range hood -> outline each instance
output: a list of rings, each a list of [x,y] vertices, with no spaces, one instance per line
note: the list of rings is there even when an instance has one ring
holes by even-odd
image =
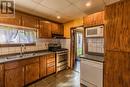
[[[57,39],[65,39],[65,37],[63,35],[59,34],[52,34],[52,38]]]

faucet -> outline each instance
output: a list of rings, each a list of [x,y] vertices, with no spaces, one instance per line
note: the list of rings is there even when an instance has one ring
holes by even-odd
[[[20,56],[22,57],[26,48],[25,45],[26,44],[21,44],[20,47],[21,48],[20,51]],[[23,48],[24,48],[24,49],[23,50]]]

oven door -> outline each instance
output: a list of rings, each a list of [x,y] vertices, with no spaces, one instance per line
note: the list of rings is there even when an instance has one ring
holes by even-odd
[[[56,59],[56,63],[57,69],[58,71],[56,72],[60,71],[66,68],[67,66],[68,57],[68,53],[66,52],[62,53],[58,53]]]

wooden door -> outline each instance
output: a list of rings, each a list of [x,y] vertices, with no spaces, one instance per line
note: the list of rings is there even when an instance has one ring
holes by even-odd
[[[22,17],[22,26],[34,28],[38,28],[38,17],[33,16],[28,14],[23,14]]]
[[[46,21],[40,21],[40,23],[39,36],[41,38],[51,38],[51,23]]]
[[[39,62],[37,63],[30,64],[25,66],[25,85],[29,84],[30,83],[39,79]]]
[[[24,85],[24,68],[22,67],[17,67],[17,68],[6,70],[5,71],[5,87],[23,87]]]
[[[45,77],[47,74],[46,70],[47,68],[46,64],[47,66],[46,60],[46,56],[42,56],[41,58],[40,56],[40,78]]]
[[[0,87],[4,87],[4,71],[3,64],[0,64]]]
[[[0,18],[0,23],[4,24],[8,24],[21,26],[21,21],[22,21],[21,17],[21,13],[20,12],[16,12],[15,17],[11,18]]]

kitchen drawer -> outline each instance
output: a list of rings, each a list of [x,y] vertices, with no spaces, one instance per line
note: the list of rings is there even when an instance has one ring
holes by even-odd
[[[55,54],[54,53],[52,54],[46,55],[50,58],[55,58]]]
[[[53,67],[48,67],[47,70],[47,75],[49,75],[55,72],[55,66],[51,66]]]
[[[47,67],[50,67],[55,66],[55,62],[51,62],[47,64]]]
[[[25,66],[26,65],[33,63],[39,62],[39,57],[35,57],[33,58],[22,60],[20,61],[21,65]]]
[[[54,58],[50,57],[48,57],[47,60],[47,64],[53,62],[55,62],[55,56]]]
[[[20,62],[18,61],[12,61],[14,62],[9,62],[5,63],[5,70],[13,69],[19,67],[20,66]]]

